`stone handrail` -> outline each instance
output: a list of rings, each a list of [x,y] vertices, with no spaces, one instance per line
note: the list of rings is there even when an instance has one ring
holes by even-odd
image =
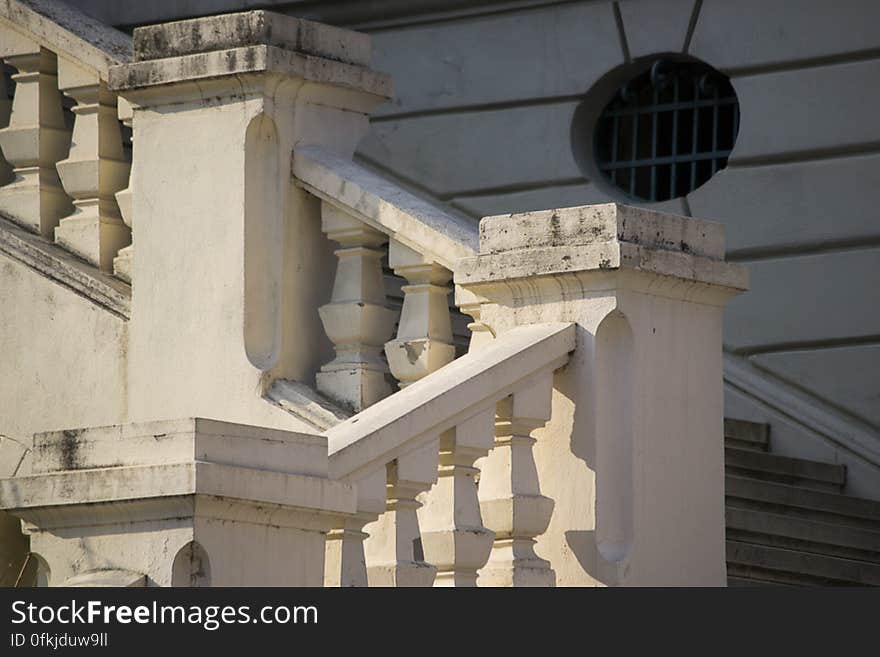
[[[488,582],[502,583],[525,572],[546,583],[554,581],[551,569],[533,553],[534,537],[546,529],[554,503],[541,495],[532,454],[531,432],[549,420],[553,371],[564,365],[575,346],[575,329],[571,323],[522,326],[460,358],[327,431],[330,478],[358,485],[358,513],[329,537],[324,581],[331,585],[430,586],[437,571],[438,584],[458,586],[474,585],[479,567]],[[479,498],[475,478],[480,474],[473,462],[489,453],[482,466]],[[517,565],[509,564],[510,554],[503,549],[512,542],[517,549]]]
[[[295,149],[293,160],[293,174],[298,184],[313,194],[373,228],[451,271],[459,258],[474,256],[478,252],[479,238],[476,224],[435,207],[353,161],[317,147],[305,147]]]
[[[0,105],[0,145],[5,161],[0,164],[0,209],[28,230],[54,240],[60,246],[106,272],[112,272],[118,252],[131,243],[131,218],[125,202],[130,170],[130,159],[123,144],[120,118],[125,119],[128,109],[107,86],[110,67],[131,61],[131,38],[63,3],[52,0],[3,0],[0,4],[0,58],[14,70],[15,94],[9,113]],[[72,125],[61,94],[74,100]],[[117,267],[121,278],[130,281],[130,269],[121,261]]]
[[[305,146],[294,149],[292,171],[296,184],[321,200],[322,228],[328,237],[339,244],[338,263],[331,301],[319,310],[326,333],[336,347],[336,359],[324,365],[317,377],[318,390],[336,402],[356,413],[392,393],[385,375],[390,371],[402,389],[456,358],[448,300],[455,263],[477,253],[479,238],[476,224],[436,207],[350,160],[320,147]],[[408,283],[402,287],[404,301],[399,320],[386,304],[381,262],[386,242],[389,266]],[[399,325],[393,337],[395,321]]]

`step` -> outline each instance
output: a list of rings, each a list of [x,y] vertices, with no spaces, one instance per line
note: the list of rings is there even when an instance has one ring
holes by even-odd
[[[752,509],[741,508],[728,504],[725,512],[727,536],[730,539],[839,557],[880,563],[880,532],[834,524]]]
[[[727,581],[728,587],[772,587],[787,586],[787,584],[782,582],[767,580],[756,579],[748,577],[728,576]]]
[[[816,490],[824,490],[832,492],[839,492],[845,482],[846,473],[845,466],[759,452],[753,450],[725,447],[725,469],[727,473],[785,484],[807,487]]]
[[[804,488],[727,474],[725,478],[725,492],[728,504],[742,508],[755,508],[785,515],[880,531],[880,502],[837,494],[810,490]]]
[[[794,583],[799,581],[820,583],[880,586],[880,564],[809,553],[800,551],[755,544],[732,540],[727,540],[727,549],[728,574],[737,577],[744,577]]]
[[[850,582],[842,582],[819,578],[808,575],[763,569],[759,567],[727,562],[727,578],[729,587],[758,586],[765,587],[770,586],[783,587],[855,586]]]
[[[725,445],[765,452],[769,450],[769,434],[770,428],[768,424],[758,423],[742,420],[724,418],[724,433]]]

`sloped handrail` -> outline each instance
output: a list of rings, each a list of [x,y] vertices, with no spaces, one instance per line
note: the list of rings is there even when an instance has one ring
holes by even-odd
[[[345,211],[356,218],[429,259],[453,271],[458,259],[475,255],[479,246],[478,228],[476,224],[434,206],[354,162],[317,147],[305,147],[295,149],[293,159],[293,174],[299,185],[314,195]]]
[[[110,66],[131,61],[132,57],[132,40],[130,36],[96,20],[65,3],[54,0],[0,0],[0,17],[40,40],[43,45],[55,52],[65,53],[78,62],[98,72],[102,80],[106,81]]]
[[[396,455],[454,426],[486,406],[492,406],[533,379],[559,368],[567,362],[568,354],[576,347],[575,326],[569,323],[549,323],[517,327],[476,351],[466,354],[397,393],[386,398],[325,432],[330,455],[329,474],[335,480],[356,479],[372,468],[393,460]]]

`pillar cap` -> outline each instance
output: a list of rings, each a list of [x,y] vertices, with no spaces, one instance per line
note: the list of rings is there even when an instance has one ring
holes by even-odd
[[[390,76],[369,69],[370,41],[367,35],[267,11],[257,10],[140,27],[134,30],[134,62],[110,68],[110,89],[122,92],[190,81],[237,76],[250,73],[275,73],[351,89],[387,99],[393,93]]]
[[[748,289],[748,272],[744,266],[724,261],[724,229],[721,224],[617,204],[605,204],[484,217],[480,223],[480,254],[462,259],[456,269],[455,283],[467,287],[518,279],[625,270],[672,277],[738,291]]]

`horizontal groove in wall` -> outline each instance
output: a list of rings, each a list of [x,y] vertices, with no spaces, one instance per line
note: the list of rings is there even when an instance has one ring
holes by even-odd
[[[853,156],[880,154],[880,142],[873,141],[829,148],[795,151],[749,157],[736,157],[735,151],[727,166],[732,169],[740,168],[802,163],[843,158]]]
[[[572,95],[554,96],[542,98],[536,98],[457,106],[383,114],[371,117],[371,123],[380,123],[417,118],[421,118],[442,115],[452,115],[474,113],[531,107],[536,107],[577,102],[583,99],[583,94]]]
[[[738,67],[730,67],[723,69],[724,73],[733,78],[754,76],[782,72],[793,72],[848,63],[854,63],[880,59],[880,47],[864,50],[854,51],[821,57],[798,59],[768,64]]]
[[[832,338],[819,340],[782,342],[736,349],[725,348],[728,352],[744,357],[783,352],[814,351],[839,348],[843,347],[880,345],[880,335],[866,335],[841,338]]]
[[[379,175],[389,179],[433,201],[442,201],[430,188],[418,181],[412,178],[404,176],[394,171],[384,164],[366,156],[360,153],[355,153],[354,160]]]
[[[786,245],[762,246],[728,251],[726,255],[727,261],[745,263],[794,257],[851,251],[867,250],[880,248],[880,235],[869,235],[861,237],[856,237],[838,240],[824,240],[820,242]]]
[[[513,193],[538,190],[549,187],[558,187],[584,185],[590,184],[588,179],[582,178],[575,178],[540,181],[529,183],[516,183],[509,185],[458,190],[442,194],[438,194],[422,183],[406,176],[401,175],[380,162],[362,154],[357,153],[355,159],[360,163],[385,177],[393,180],[421,194],[429,200],[441,204],[448,204],[455,199]]]
[[[521,183],[499,186],[482,188],[471,190],[463,190],[445,194],[440,198],[447,200],[485,196],[507,194],[538,190],[551,187],[559,187],[585,185],[589,185],[589,180],[584,178],[576,178],[572,179],[566,179],[546,181],[540,181],[532,183]]]
[[[501,2],[500,0],[475,2],[473,7],[443,12],[437,11],[421,17],[410,17],[402,16],[371,20],[349,21],[339,21],[338,25],[368,33],[373,33],[433,25],[439,25],[464,20],[513,13],[534,11],[556,6],[583,3],[583,0],[526,0]]]

